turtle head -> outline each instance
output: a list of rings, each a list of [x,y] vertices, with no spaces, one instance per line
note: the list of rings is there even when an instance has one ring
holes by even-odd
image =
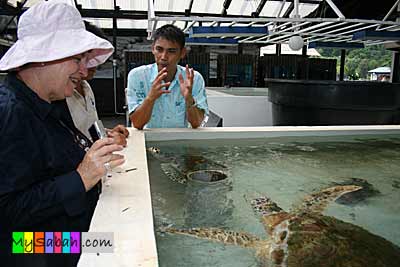
[[[160,154],[160,149],[156,147],[150,147],[146,149],[148,150],[146,151],[148,151],[153,154],[157,155]]]
[[[342,187],[341,191],[342,190],[344,193],[344,194],[360,190],[362,189],[362,186],[354,185],[345,185],[340,187]]]
[[[160,160],[164,160],[165,156],[164,154],[163,156],[163,152],[162,154],[160,148],[156,147],[150,147],[146,149],[153,158]]]
[[[326,193],[331,194],[335,200],[339,198],[343,195],[360,190],[363,187],[356,185],[338,185],[340,186],[336,186],[326,189]]]
[[[306,205],[314,204],[318,204],[320,202],[325,202],[334,201],[344,195],[353,192],[360,190],[363,187],[356,185],[337,185],[339,186],[335,186],[327,188],[319,192],[315,193],[308,197],[305,198],[306,202],[310,202]],[[326,202],[324,206],[327,204]]]
[[[320,213],[324,211],[324,210],[330,202],[335,201],[342,196],[346,194],[360,190],[363,187],[356,185],[339,185],[324,189],[321,191],[312,194],[305,197],[301,204],[297,207],[294,208],[294,212],[298,213],[299,212],[309,212]]]

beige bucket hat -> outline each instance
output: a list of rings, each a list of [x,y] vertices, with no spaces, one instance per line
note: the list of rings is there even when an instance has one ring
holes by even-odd
[[[94,67],[105,62],[109,56],[113,53],[114,49],[110,42],[95,35],[85,30],[85,27],[80,14],[76,8],[68,4],[56,1],[48,1],[39,3],[28,9],[20,18],[17,31],[18,39],[15,43],[0,60],[0,70],[11,70],[33,62],[46,62],[61,59],[83,53],[90,50],[87,67]]]

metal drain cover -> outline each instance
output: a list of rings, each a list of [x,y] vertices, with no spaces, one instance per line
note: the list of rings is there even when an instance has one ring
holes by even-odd
[[[191,180],[206,183],[211,183],[221,181],[226,179],[228,177],[227,176],[224,172],[216,170],[200,170],[198,171],[194,171],[187,174],[188,179]]]

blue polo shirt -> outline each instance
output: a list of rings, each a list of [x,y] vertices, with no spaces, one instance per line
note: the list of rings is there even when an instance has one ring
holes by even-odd
[[[169,87],[172,93],[162,95],[155,101],[151,118],[144,128],[181,128],[188,127],[188,122],[186,112],[186,106],[185,101],[180,91],[179,74],[183,74],[184,80],[186,77],[186,71],[184,67],[178,65],[176,74]],[[141,66],[130,71],[128,75],[127,101],[130,114],[144,101],[151,88],[151,86],[158,73],[157,64],[153,64]],[[195,71],[192,92],[193,98],[195,99],[197,107],[205,111],[205,115],[209,113],[205,89],[204,79],[199,72]]]

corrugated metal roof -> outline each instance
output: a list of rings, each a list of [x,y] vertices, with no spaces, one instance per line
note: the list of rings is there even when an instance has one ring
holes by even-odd
[[[391,68],[389,67],[380,67],[376,68],[372,70],[368,71],[368,73],[391,73]]]
[[[327,42],[340,42],[363,43],[367,45],[372,45],[390,42],[390,40],[352,40],[353,33],[363,30],[392,31],[400,31],[400,22],[394,20],[397,0],[388,0],[373,8],[369,7],[367,12],[365,7],[357,0],[333,0],[327,1],[317,0],[267,0],[154,0],[115,0],[120,9],[119,14],[128,13],[132,19],[118,18],[118,28],[133,29],[145,29],[149,32],[153,32],[157,28],[167,23],[173,23],[187,32],[191,27],[206,26],[247,26],[252,27],[267,26],[270,34],[263,36],[236,37],[239,43],[249,43],[266,44],[287,43],[290,37],[297,35],[301,35],[306,43],[318,41]],[[92,17],[87,19],[102,28],[112,28],[112,19],[114,4],[114,0],[48,0],[52,1],[61,1],[80,4],[86,13]],[[108,15],[102,18],[92,18],[99,17],[94,15],[95,10],[108,11]],[[147,16],[149,9],[149,3],[154,3],[154,12],[151,17]],[[350,14],[359,14],[363,9],[365,14],[361,19],[353,18]],[[25,6],[29,7],[40,0],[27,0]],[[374,10],[370,9],[376,9],[380,18],[373,19]],[[16,5],[17,0],[7,0],[11,4]],[[295,10],[298,3],[298,14]],[[387,14],[384,19],[382,14]],[[357,6],[359,10],[354,10]]]

